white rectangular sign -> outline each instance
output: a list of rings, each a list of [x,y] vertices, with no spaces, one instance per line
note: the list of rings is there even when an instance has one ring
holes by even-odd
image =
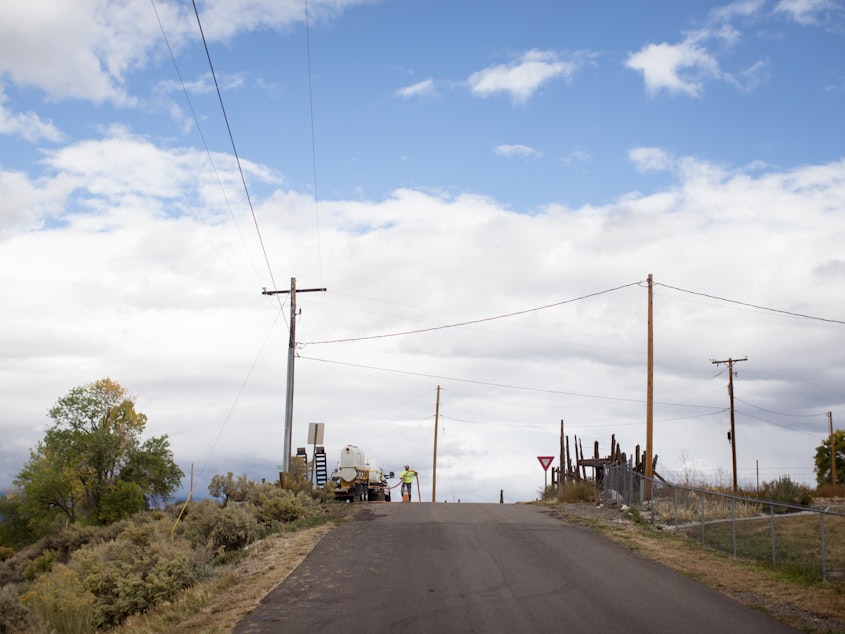
[[[324,431],[325,423],[313,423],[309,423],[308,435],[308,439],[307,443],[314,445],[324,443]]]

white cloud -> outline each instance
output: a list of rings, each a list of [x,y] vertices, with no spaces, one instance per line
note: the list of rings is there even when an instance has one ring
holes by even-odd
[[[736,1],[724,6],[714,9],[711,13],[712,20],[716,22],[724,22],[732,20],[738,17],[749,17],[757,15],[764,9],[767,0],[736,0]]]
[[[550,51],[531,50],[525,53],[519,58],[511,63],[492,66],[472,74],[468,79],[472,92],[483,97],[502,92],[507,93],[518,103],[523,103],[533,96],[542,85],[558,77],[571,78],[582,63],[577,57],[567,60],[561,59],[558,53]]]
[[[437,90],[433,79],[429,78],[414,84],[398,89],[395,94],[400,97],[406,98],[420,96],[437,96]]]
[[[31,142],[45,140],[53,142],[64,140],[64,134],[51,122],[42,120],[36,113],[30,111],[23,113],[15,113],[8,110],[5,106],[6,98],[0,85],[0,135],[18,136]]]
[[[822,15],[839,9],[839,5],[831,0],[779,0],[775,8],[776,12],[785,14],[791,19],[798,23],[807,25],[816,24],[820,21]]]
[[[228,39],[242,31],[250,31],[262,28],[283,29],[297,23],[304,23],[306,5],[298,0],[244,0],[234,3],[224,0],[209,0],[201,6],[200,15],[207,37],[214,40]],[[375,0],[310,0],[307,5],[309,21],[313,23],[331,19],[348,8],[364,4],[371,4]]]
[[[544,154],[540,151],[525,145],[519,144],[502,144],[494,147],[494,153],[500,156],[509,157],[538,158]]]
[[[99,102],[107,100],[122,104],[130,103],[132,99],[125,91],[123,80],[128,71],[144,63],[144,58],[157,43],[160,35],[154,15],[146,4],[130,2],[109,2],[102,0],[82,0],[71,3],[56,3],[45,0],[34,0],[25,4],[7,3],[0,5],[0,76],[4,75],[17,85],[38,87],[53,99],[80,98]]]
[[[39,88],[51,99],[82,99],[98,102],[108,101],[121,105],[134,105],[137,97],[126,92],[127,74],[147,65],[151,57],[166,55],[158,17],[165,29],[169,43],[177,52],[187,41],[199,39],[200,35],[193,9],[188,5],[162,0],[155,2],[155,12],[148,3],[125,0],[77,0],[57,3],[50,0],[31,0],[25,3],[0,3],[0,76],[18,85]],[[200,5],[200,16],[206,36],[211,41],[227,40],[243,32],[261,28],[281,29],[305,19],[304,4],[293,0],[250,0],[234,3],[223,0],[211,0]],[[308,4],[313,20],[329,19],[349,7],[366,3],[372,0],[316,0]]]
[[[679,93],[695,97],[701,95],[704,80],[719,77],[720,73],[718,61],[703,48],[689,40],[678,44],[649,44],[630,56],[626,62],[628,68],[642,72],[648,93],[654,94],[664,90],[672,93]]]
[[[628,154],[628,158],[640,172],[657,171],[665,171],[671,168],[674,164],[674,159],[666,152],[660,148],[648,147],[638,147],[630,150]]]
[[[284,190],[257,203],[256,212],[279,286],[288,287],[284,272],[296,271],[299,287],[328,286],[329,293],[301,295],[294,445],[303,443],[305,421],[325,420],[330,453],[349,442],[362,446],[388,468],[409,461],[428,469],[434,386],[443,385],[439,490],[467,501],[493,499],[503,487],[508,499],[530,499],[539,486],[524,482],[539,455],[556,445],[559,418],[588,446],[595,439],[605,448],[612,430],[628,452],[641,440],[645,320],[644,289],[634,287],[514,318],[408,336],[340,344],[308,343],[420,329],[550,304],[641,280],[650,272],[661,283],[790,310],[836,316],[845,313],[840,245],[845,236],[845,220],[836,211],[845,204],[845,162],[750,175],[651,148],[636,148],[629,155],[642,168],[671,170],[675,185],[651,196],[628,195],[611,204],[571,209],[552,204],[532,216],[515,213],[487,197],[434,195],[406,188],[381,201],[324,200],[321,204],[322,263],[316,257],[312,198]],[[70,387],[110,375],[137,395],[151,434],[168,433],[181,466],[209,464],[265,476],[278,462],[281,417],[286,331],[278,306],[259,294],[268,276],[243,205],[233,211],[245,230],[240,234],[218,214],[171,207],[176,197],[208,200],[194,168],[203,157],[185,149],[162,150],[116,130],[113,137],[79,144],[49,157],[53,177],[36,183],[19,174],[0,173],[6,238],[0,253],[0,282],[9,310],[0,316],[0,344],[7,395],[0,413],[34,447],[46,411]],[[842,327],[744,311],[658,286],[656,301],[656,391],[662,404],[657,413],[655,437],[661,472],[671,470],[682,449],[693,449],[701,464],[726,465],[722,422],[689,404],[724,408],[724,380],[714,378],[709,359],[748,355],[737,390],[747,402],[775,411],[817,411],[842,407],[839,384],[826,374],[845,369],[845,351],[829,344]],[[807,462],[819,438],[741,418],[740,466]],[[36,230],[38,217],[73,200],[72,211],[50,230]],[[1,481],[9,481],[26,455],[19,447],[8,447]],[[478,467],[502,456],[502,484],[475,477]],[[238,182],[234,166],[220,161],[224,180]],[[31,220],[25,225],[5,213],[16,208]],[[144,180],[128,183],[125,171],[134,170]],[[751,444],[751,435],[773,441]]]
[[[587,152],[580,149],[576,149],[561,158],[562,162],[567,166],[582,165],[590,163],[592,160],[592,156]]]
[[[702,27],[687,33],[680,42],[648,43],[636,52],[629,55],[626,61],[626,67],[642,73],[648,93],[653,95],[665,91],[669,93],[698,97],[702,95],[708,81],[723,81],[743,90],[752,90],[765,80],[769,70],[769,62],[765,59],[758,60],[737,71],[725,70],[719,57],[726,57],[730,51],[743,43],[743,33],[733,22],[751,22],[759,17],[765,7],[763,0],[740,0],[711,11],[706,22]]]

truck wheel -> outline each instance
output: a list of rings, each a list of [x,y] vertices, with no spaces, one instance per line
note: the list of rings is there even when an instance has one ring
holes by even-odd
[[[354,496],[355,501],[365,501],[365,489],[361,483],[355,483]]]

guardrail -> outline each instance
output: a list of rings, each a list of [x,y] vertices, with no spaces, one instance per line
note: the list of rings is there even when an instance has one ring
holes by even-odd
[[[635,509],[642,519],[662,528],[668,528],[692,537],[697,533],[702,546],[722,551],[739,558],[770,562],[772,567],[791,570],[806,576],[819,577],[825,582],[830,578],[845,578],[845,513],[723,493],[701,488],[674,484],[638,473],[628,465],[607,465],[603,475],[604,499],[606,504],[628,505]]]

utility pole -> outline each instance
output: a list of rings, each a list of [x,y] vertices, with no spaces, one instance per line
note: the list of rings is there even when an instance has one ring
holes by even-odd
[[[835,457],[836,459],[834,433],[832,419],[832,412],[829,411],[828,413],[831,454],[831,482],[834,487],[837,483],[836,474],[836,466]]]
[[[435,419],[434,440],[433,468],[432,475],[432,503],[436,502],[436,478],[437,456],[438,433],[439,419],[440,391],[441,389],[438,384],[436,391],[436,402]]]
[[[560,419],[560,452],[558,472],[558,489],[562,490],[564,486],[564,467],[565,463],[564,440],[564,419]]]
[[[284,449],[280,479],[282,486],[285,487],[285,479],[289,470],[292,441],[292,423],[294,383],[295,331],[295,324],[297,312],[296,307],[296,278],[292,276],[290,290],[275,290],[269,291],[265,288],[262,292],[263,295],[273,295],[290,293],[290,323],[287,365],[287,379],[285,413]],[[301,289],[297,292],[309,292],[326,291],[326,288],[314,288],[310,289]]]
[[[646,463],[645,467],[646,483],[646,499],[651,500],[651,479],[653,475],[653,367],[654,363],[653,350],[653,281],[652,274],[648,274],[647,280],[648,284],[647,363],[647,394],[646,431]]]
[[[726,360],[711,360],[712,363],[718,365],[726,363],[729,369],[729,386],[730,410],[730,421],[731,427],[729,440],[731,444],[732,450],[733,482],[733,492],[737,493],[737,473],[736,450],[735,420],[734,413],[733,368],[734,363],[747,360],[747,356],[739,359],[734,359],[730,358]]]

